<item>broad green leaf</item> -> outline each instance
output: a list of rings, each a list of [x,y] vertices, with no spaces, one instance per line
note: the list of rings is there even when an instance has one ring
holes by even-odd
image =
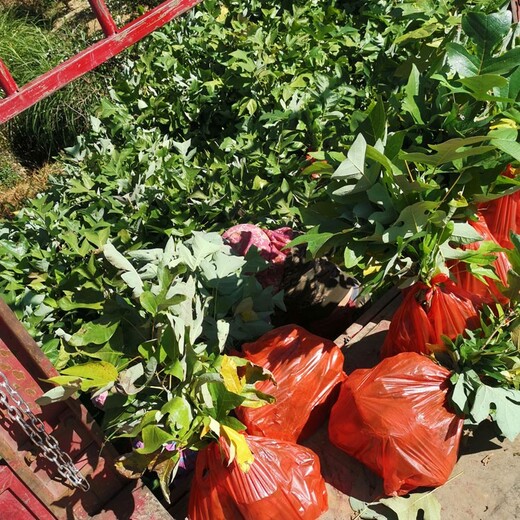
[[[239,467],[243,472],[247,472],[253,463],[254,461],[254,457],[248,445],[244,435],[229,427],[221,424],[221,431],[228,444],[230,454],[228,463],[231,464],[235,458]]]
[[[480,75],[481,71],[481,64],[478,58],[469,53],[462,44],[451,42],[446,43],[447,59],[451,69],[458,74],[460,78]]]
[[[332,176],[333,179],[345,179],[352,178],[359,179],[363,177],[365,169],[365,159],[367,144],[362,134],[359,134],[351,146],[347,154],[347,158],[340,164]]]
[[[158,308],[159,301],[156,295],[149,291],[145,291],[140,294],[139,299],[143,309],[153,316],[155,316],[157,312]]]
[[[516,161],[520,161],[520,143],[503,139],[492,139],[491,143],[503,152],[514,158]]]
[[[432,212],[439,204],[435,202],[418,202],[407,207],[402,211],[394,225],[390,227],[383,233],[382,238],[384,243],[396,242],[398,238],[406,239],[418,234],[423,231],[426,225],[432,217]]]
[[[103,248],[103,253],[106,259],[115,267],[125,272],[121,275],[123,279],[133,291],[133,297],[139,297],[143,290],[143,282],[133,265],[108,241]]]
[[[490,136],[476,136],[468,138],[454,138],[437,145],[429,145],[435,152],[434,154],[410,153],[404,153],[400,155],[401,159],[437,166],[472,156],[481,155],[495,149],[495,146],[486,146],[472,147],[472,145],[491,140]]]
[[[344,263],[344,267],[347,269],[351,269],[355,267],[363,260],[363,256],[358,256],[353,250],[347,247],[345,247],[343,257]]]
[[[185,398],[178,396],[176,396],[171,399],[162,407],[161,412],[165,414],[169,413],[169,420],[177,431],[187,431],[191,424],[193,418],[191,406]]]
[[[511,27],[511,12],[507,10],[502,10],[499,12],[486,14],[473,11],[468,13],[462,17],[462,28],[467,35],[475,42],[484,58],[490,56],[494,49],[501,43]]]
[[[300,236],[291,241],[288,245],[288,247],[293,247],[302,244],[307,244],[307,247],[312,256],[316,256],[329,240],[334,237],[334,234],[326,232],[327,233],[308,233]]]
[[[49,390],[34,401],[39,405],[42,406],[66,400],[79,390],[79,383],[74,385],[69,384],[68,386],[58,386]]]
[[[102,345],[109,341],[116,331],[119,326],[119,321],[113,322],[102,319],[96,322],[88,322],[83,324],[79,331],[72,335],[68,341],[69,344],[75,347],[84,347],[90,345]]]
[[[475,228],[468,223],[462,222],[455,222],[453,226],[453,231],[450,239],[460,244],[468,244],[474,242],[483,240],[483,238],[475,229]]]
[[[492,387],[482,384],[477,390],[471,411],[471,415],[477,424],[483,421],[491,414],[496,422],[498,427],[507,438],[512,442],[520,432],[520,391],[509,389]]]
[[[517,67],[520,61],[520,47],[517,46],[503,54],[488,61],[482,69],[481,72],[487,74],[504,74],[509,72],[516,67]]]
[[[174,440],[172,435],[156,425],[151,425],[144,427],[141,433],[143,442],[145,446],[134,451],[144,455],[153,453],[161,448],[165,444]]]
[[[383,498],[380,502],[393,511],[397,516],[397,520],[416,520],[419,516],[424,520],[441,520],[441,505],[433,493],[430,491],[425,493],[414,493],[407,497],[399,497]]]
[[[491,74],[481,74],[483,75],[469,77],[460,79],[459,82],[472,91],[472,92],[480,94],[487,94],[495,88],[502,88],[508,85],[508,80],[502,76]]]

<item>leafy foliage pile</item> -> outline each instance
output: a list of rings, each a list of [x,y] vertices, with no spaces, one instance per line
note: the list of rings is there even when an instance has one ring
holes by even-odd
[[[195,233],[190,240],[180,244],[170,239],[164,249],[135,250],[124,256],[109,242],[104,245],[102,263],[93,258],[82,269],[82,275],[90,279],[79,290],[67,292],[58,304],[68,308],[83,309],[86,317],[74,335],[61,330],[62,346],[58,363],[63,365],[68,357],[91,360],[65,369],[50,381],[58,385],[38,399],[41,405],[67,398],[78,391],[89,392],[104,411],[103,421],[105,430],[112,436],[140,439],[139,447],[118,464],[132,476],[139,476],[147,467],[158,472],[165,496],[170,482],[181,462],[182,451],[187,448],[200,448],[210,438],[228,437],[231,445],[237,445],[237,462],[244,465],[251,457],[244,439],[234,431],[246,429],[238,420],[228,415],[237,406],[256,407],[273,400],[255,389],[254,383],[271,376],[244,359],[229,356],[224,353],[246,341],[253,340],[270,329],[269,318],[279,298],[274,299],[270,289],[263,289],[252,273],[263,263],[234,256],[218,234]]]
[[[466,261],[472,274],[482,277],[489,273],[496,245],[485,241],[478,250],[463,250],[453,247],[482,239],[467,221],[475,217],[478,204],[519,190],[520,180],[502,174],[511,160],[520,161],[520,147],[518,143],[520,83],[518,28],[511,25],[511,12],[502,10],[491,14],[471,12],[461,17],[461,34],[442,40],[436,48],[437,57],[429,63],[412,63],[407,83],[386,101],[380,99],[367,108],[356,138],[346,154],[342,152],[313,154],[315,158],[328,161],[312,164],[306,171],[330,174],[327,200],[301,212],[305,225],[315,227],[295,243],[307,242],[314,255],[332,250],[339,262],[365,277],[367,290],[392,281],[404,287],[418,280],[428,282],[437,272],[446,271],[446,259]]]

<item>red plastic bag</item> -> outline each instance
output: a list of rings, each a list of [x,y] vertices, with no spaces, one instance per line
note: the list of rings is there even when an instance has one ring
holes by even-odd
[[[333,342],[310,333],[300,326],[294,325],[286,325],[270,331],[254,342],[243,344],[243,356],[254,363],[270,370],[274,377],[276,384],[271,381],[263,381],[256,384],[258,390],[276,397],[276,402],[257,408],[238,408],[236,412],[239,419],[246,425],[248,433],[293,442],[300,440],[312,434],[325,420],[332,405],[331,399],[335,397],[333,390],[346,376],[343,371],[344,359],[342,352]]]
[[[479,280],[468,271],[464,262],[455,262],[450,265],[450,270],[458,286],[462,288],[472,295],[473,300],[477,305],[486,304],[499,303],[504,304],[508,302],[508,298],[503,295],[494,280],[486,277],[486,283]],[[508,281],[508,273],[511,268],[511,265],[506,255],[502,252],[494,253],[496,259],[493,264],[496,274],[500,280],[501,284],[507,287]],[[469,222],[475,230],[483,237],[483,240],[498,243],[490,231],[484,217],[479,213],[477,216],[478,220]],[[475,250],[479,248],[481,241],[462,246],[463,249]]]
[[[449,386],[450,372],[424,356],[414,353],[403,353],[382,361],[374,368],[354,371],[342,385],[339,398],[332,410],[329,425],[329,436],[332,443],[364,464],[383,479],[384,491],[387,495],[403,495],[418,487],[439,486],[446,482],[455,465],[462,431],[463,420],[447,409],[445,404]]]
[[[479,205],[479,209],[483,215],[491,232],[501,246],[510,249],[514,248],[510,238],[510,230],[519,235],[520,231],[520,190],[513,193]],[[512,178],[519,174],[520,169],[513,169],[509,164],[503,175]]]
[[[227,466],[228,450],[225,443],[213,443],[198,454],[187,516],[192,520],[314,520],[327,510],[328,504],[325,483],[320,472],[319,458],[309,449],[295,444],[258,437],[246,436],[247,442],[255,458],[254,462],[246,473],[241,470],[235,461]]]
[[[429,354],[432,346],[435,350],[444,350],[442,335],[453,339],[458,335],[463,333],[465,329],[473,329],[479,327],[479,320],[477,311],[469,293],[455,284],[445,274],[439,274],[432,279],[430,287],[422,282],[418,282],[409,288],[402,303],[393,317],[381,351],[381,358],[392,356],[401,352],[412,352]]]

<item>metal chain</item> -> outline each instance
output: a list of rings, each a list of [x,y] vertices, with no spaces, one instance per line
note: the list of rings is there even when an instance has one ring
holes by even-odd
[[[40,419],[36,417],[20,394],[10,385],[4,373],[0,370],[0,403],[7,411],[8,416],[15,422],[20,425],[25,432],[30,438],[42,451],[43,456],[55,465],[60,475],[64,478],[74,487],[87,492],[90,488],[90,484],[75,466],[72,460],[68,454],[62,451],[56,439],[45,431],[44,425]],[[8,401],[11,400],[13,404]]]

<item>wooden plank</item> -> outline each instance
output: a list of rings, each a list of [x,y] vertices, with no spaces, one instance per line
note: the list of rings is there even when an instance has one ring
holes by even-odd
[[[22,87],[17,91],[0,101],[0,124],[4,123],[10,119],[46,97],[110,59],[154,31],[201,2],[203,0],[168,0],[151,10],[127,25],[118,32],[96,43],[44,74]]]

